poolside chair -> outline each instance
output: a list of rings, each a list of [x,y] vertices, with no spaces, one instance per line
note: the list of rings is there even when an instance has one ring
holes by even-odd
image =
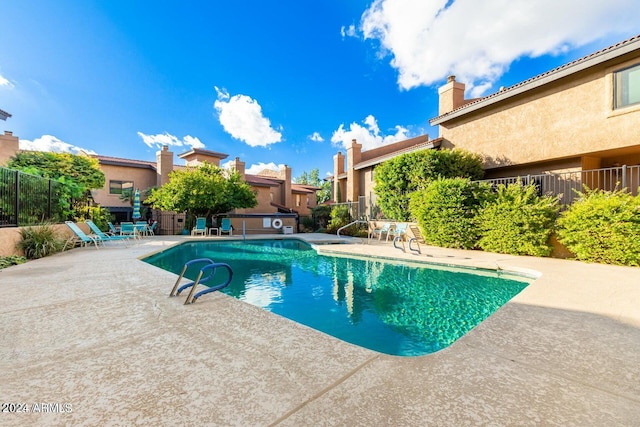
[[[421,254],[420,244],[426,244],[426,243],[419,227],[415,225],[410,225],[409,228],[411,232],[414,237],[410,238],[408,244],[409,250],[418,254]],[[413,248],[412,245],[414,243],[416,244],[416,248]]]
[[[158,222],[156,221],[155,221],[148,227],[147,231],[148,235],[154,236],[155,234],[155,230],[157,227]]]
[[[231,236],[233,235],[233,229],[231,223],[231,219],[229,218],[223,218],[221,222],[221,226],[219,230],[219,235],[221,235],[224,233],[226,233]]]
[[[372,231],[371,229],[370,238],[373,237],[377,236],[379,241],[384,233],[385,234],[388,241],[388,234],[392,228],[392,223],[388,222],[384,222],[380,228],[374,228]]]
[[[193,236],[198,234],[203,236],[206,235],[207,231],[206,222],[206,217],[197,217],[195,226],[191,231],[191,235]]]
[[[119,230],[111,223],[113,222],[108,222],[109,232],[106,234],[117,235],[119,234]]]
[[[98,249],[99,243],[103,242],[98,236],[88,235],[78,227],[78,225],[71,221],[65,221],[65,224],[71,229],[75,236],[68,239],[63,248],[64,251],[69,243],[74,246],[77,243],[79,243],[81,247],[86,247],[92,244]]]
[[[149,226],[147,222],[145,221],[137,221],[134,223],[134,227],[138,236],[141,237],[150,235],[149,234]]]
[[[124,236],[128,236],[136,238],[138,237],[138,234],[136,230],[135,226],[133,222],[122,222],[120,225],[120,235]]]
[[[89,220],[85,220],[85,222],[89,227],[95,236],[97,236],[103,243],[110,242],[120,242],[124,243],[132,238],[132,236],[124,235],[110,235],[103,232],[98,227],[93,221]]]

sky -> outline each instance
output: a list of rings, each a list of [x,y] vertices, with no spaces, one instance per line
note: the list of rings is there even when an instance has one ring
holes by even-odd
[[[439,130],[428,122],[438,115],[438,89],[450,74],[466,85],[466,97],[485,96],[640,33],[640,0],[251,0],[240,1],[192,0],[0,0],[0,109],[12,114],[0,127],[19,137],[21,149],[77,153],[81,151],[116,157],[152,161],[163,144],[177,155],[196,147],[228,154],[222,165],[239,156],[250,173],[290,165],[294,179],[317,167],[322,177],[333,172],[333,156],[356,139],[366,150],[425,134],[436,139]]]

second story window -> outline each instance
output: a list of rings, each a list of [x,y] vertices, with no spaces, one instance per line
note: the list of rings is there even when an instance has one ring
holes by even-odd
[[[133,192],[133,181],[120,181],[110,180],[109,183],[109,194],[119,195],[128,193],[129,192]]]
[[[628,106],[636,104],[640,104],[640,63],[614,73],[614,109],[622,108]]]

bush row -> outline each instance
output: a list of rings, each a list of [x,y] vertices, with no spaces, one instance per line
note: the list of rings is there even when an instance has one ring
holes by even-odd
[[[426,242],[437,246],[468,249],[480,248],[486,251],[519,255],[549,256],[553,250],[550,240],[553,233],[579,260],[612,264],[635,266],[640,266],[640,196],[635,196],[623,191],[608,192],[597,190],[581,192],[579,200],[561,213],[556,197],[540,195],[535,185],[503,185],[493,188],[487,184],[474,183],[467,179],[455,178],[451,179],[437,179],[412,195],[409,209],[419,224]]]

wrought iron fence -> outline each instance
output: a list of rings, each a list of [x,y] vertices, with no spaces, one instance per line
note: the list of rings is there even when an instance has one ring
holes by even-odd
[[[514,184],[519,181],[523,185],[535,184],[540,194],[557,196],[561,205],[566,206],[571,205],[585,188],[612,191],[616,189],[627,191],[634,195],[638,194],[640,171],[640,165],[628,166],[624,165],[617,167],[559,173],[551,173],[490,179],[479,181],[489,183],[496,186],[501,184],[506,185]]]
[[[69,202],[61,199],[62,185],[56,181],[31,175],[18,171],[0,167],[0,227],[12,227],[34,225],[44,222],[59,222],[63,220],[64,204]]]

